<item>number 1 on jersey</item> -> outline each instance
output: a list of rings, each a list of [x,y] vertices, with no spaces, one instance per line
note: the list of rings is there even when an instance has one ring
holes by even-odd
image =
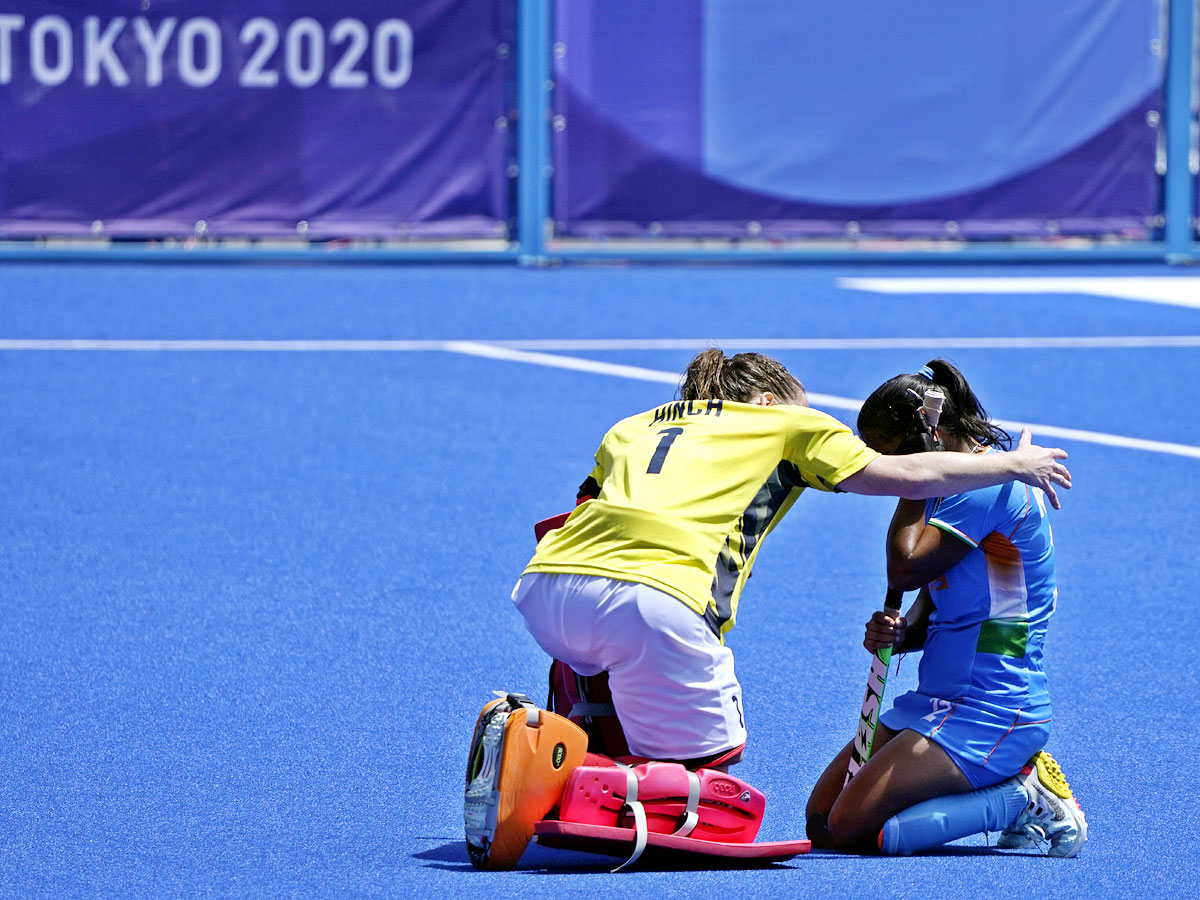
[[[678,436],[684,432],[682,427],[669,427],[658,432],[662,437],[654,453],[647,470],[647,474],[660,474],[668,452]]]

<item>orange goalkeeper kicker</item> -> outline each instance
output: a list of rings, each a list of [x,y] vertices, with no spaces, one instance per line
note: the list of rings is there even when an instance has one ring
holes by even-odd
[[[509,694],[484,706],[477,721],[468,758],[464,807],[466,843],[472,864],[479,869],[511,868],[519,860],[534,833],[534,825],[558,804],[569,773],[583,762],[587,747],[586,733],[565,718],[538,708],[523,694]]]

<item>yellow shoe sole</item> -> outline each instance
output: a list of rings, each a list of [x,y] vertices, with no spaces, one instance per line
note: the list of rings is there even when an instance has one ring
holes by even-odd
[[[1030,761],[1036,768],[1040,782],[1049,790],[1059,797],[1065,800],[1073,797],[1070,786],[1062,772],[1060,765],[1050,754],[1043,750],[1036,754]]]

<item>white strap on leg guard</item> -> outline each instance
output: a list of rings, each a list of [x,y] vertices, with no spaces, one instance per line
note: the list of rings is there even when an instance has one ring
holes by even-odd
[[[675,836],[685,837],[689,836],[699,822],[698,810],[701,791],[701,784],[699,776],[693,771],[688,770],[687,774],[689,783],[689,794],[685,811],[682,822],[679,827],[674,833]]]
[[[513,708],[519,706],[525,709],[527,714],[526,723],[527,727],[539,727],[541,709],[528,697],[521,693],[493,690],[492,693],[494,697],[507,699]]]
[[[622,812],[628,810],[634,817],[635,840],[633,855],[621,865],[611,871],[615,873],[622,871],[635,863],[642,855],[647,845],[648,837],[648,828],[644,806],[637,798],[638,794],[638,780],[633,768],[624,764],[617,763],[625,771],[626,781],[626,797]]]

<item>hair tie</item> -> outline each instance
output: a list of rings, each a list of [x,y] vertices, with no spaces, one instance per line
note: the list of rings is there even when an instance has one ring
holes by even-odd
[[[934,381],[934,371],[927,365],[920,367],[916,374],[923,376],[931,381]]]

